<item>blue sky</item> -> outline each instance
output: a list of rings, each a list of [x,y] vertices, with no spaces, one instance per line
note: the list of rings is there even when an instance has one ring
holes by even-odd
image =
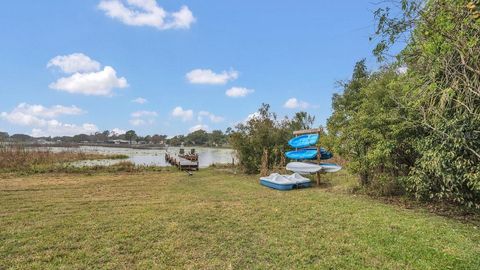
[[[371,52],[374,45],[368,38],[374,32],[373,10],[377,8],[370,0],[332,1],[307,0],[303,1],[253,1],[249,0],[237,1],[213,0],[205,1],[125,0],[32,1],[9,1],[2,4],[3,13],[0,20],[0,130],[15,133],[23,133],[37,135],[70,135],[80,132],[135,129],[139,134],[184,134],[197,128],[224,129],[243,120],[265,102],[281,116],[304,110],[317,117],[317,125],[323,125],[331,112],[331,97],[337,90],[334,82],[349,78],[356,61],[366,57],[370,67],[377,66]],[[146,99],[143,104],[133,101],[138,98]]]

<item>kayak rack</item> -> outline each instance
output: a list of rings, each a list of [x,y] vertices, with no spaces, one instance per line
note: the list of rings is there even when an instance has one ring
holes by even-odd
[[[318,128],[319,129],[314,129],[300,130],[294,131],[293,134],[296,137],[303,135],[312,134],[317,134],[320,136],[323,131],[322,129]],[[320,156],[321,151],[321,147],[317,145],[317,159],[315,160],[309,160],[310,163],[313,163],[320,164],[321,160],[321,154]],[[316,173],[316,178],[317,186],[320,185],[321,177],[321,173],[320,171]],[[296,148],[295,147],[295,151],[297,151],[300,149]]]

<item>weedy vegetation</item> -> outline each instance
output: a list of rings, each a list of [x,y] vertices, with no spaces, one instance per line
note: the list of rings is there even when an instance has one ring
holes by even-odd
[[[54,152],[45,147],[45,149],[24,147],[20,145],[10,145],[8,146],[0,146],[0,172],[34,173],[44,172],[65,171],[71,171],[80,170],[83,168],[76,168],[70,165],[71,162],[83,160],[118,159],[125,159],[129,157],[125,155],[110,155],[72,151],[68,151]],[[132,164],[122,163],[116,166],[120,166],[125,167],[130,166]]]

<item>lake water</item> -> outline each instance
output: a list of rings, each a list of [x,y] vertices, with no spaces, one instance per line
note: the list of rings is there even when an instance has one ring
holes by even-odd
[[[167,149],[137,149],[112,147],[90,146],[81,146],[77,148],[51,147],[49,149],[54,152],[67,151],[76,151],[90,153],[96,153],[112,155],[117,154],[127,155],[130,158],[119,160],[91,160],[75,162],[73,164],[77,166],[111,165],[124,161],[129,161],[137,165],[148,165],[165,167],[170,166],[165,160],[165,154],[168,150],[169,153],[178,153],[181,147],[170,147]],[[231,164],[234,156],[234,150],[230,149],[199,147],[194,147],[199,156],[199,165],[202,169],[213,164]],[[192,147],[183,147],[186,153],[189,152]]]

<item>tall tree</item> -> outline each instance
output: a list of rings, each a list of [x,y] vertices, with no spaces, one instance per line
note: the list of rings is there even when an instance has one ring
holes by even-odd
[[[136,139],[137,137],[137,135],[135,131],[134,130],[130,130],[126,132],[125,135],[126,140],[128,140],[132,145],[132,141]]]

